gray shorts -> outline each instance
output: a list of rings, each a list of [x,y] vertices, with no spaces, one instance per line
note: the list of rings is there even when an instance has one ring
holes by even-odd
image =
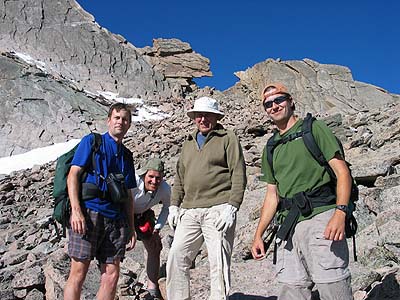
[[[129,233],[129,229],[127,221],[125,219],[115,220],[107,218],[96,212],[89,209],[86,209],[85,215],[87,230],[84,235],[76,233],[69,229],[69,237],[68,252],[70,256],[82,260],[91,260],[95,258],[101,263],[113,263],[115,259],[123,260],[125,253],[125,248],[128,241]]]
[[[287,284],[303,286],[309,286],[311,282],[318,283],[330,283],[339,281],[347,278],[351,275],[348,268],[349,256],[349,252],[346,239],[339,241],[326,240],[323,236],[323,234],[327,224],[334,212],[334,208],[330,210],[317,215],[311,219],[300,222],[296,225],[294,234],[292,239],[294,248],[290,251],[284,248],[284,242],[278,248],[276,269],[277,271],[277,278],[279,282]]]

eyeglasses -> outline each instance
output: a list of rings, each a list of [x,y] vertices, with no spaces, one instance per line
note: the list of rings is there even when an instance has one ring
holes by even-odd
[[[265,110],[271,108],[273,105],[274,102],[277,106],[285,101],[290,99],[290,96],[286,95],[282,95],[284,96],[280,96],[270,101],[265,101],[263,104]]]

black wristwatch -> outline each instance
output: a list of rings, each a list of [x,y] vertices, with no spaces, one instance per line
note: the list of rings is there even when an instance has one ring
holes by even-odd
[[[348,213],[348,206],[346,205],[336,205],[336,209],[343,211],[347,216]]]

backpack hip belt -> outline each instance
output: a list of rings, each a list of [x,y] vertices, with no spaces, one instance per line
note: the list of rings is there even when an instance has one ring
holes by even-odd
[[[281,240],[288,241],[284,248],[291,251],[292,247],[292,242],[291,240],[300,215],[306,217],[312,214],[313,208],[319,207],[336,203],[336,196],[330,184],[328,183],[310,192],[300,192],[296,194],[291,198],[287,198],[281,197],[278,206],[278,211],[289,210],[289,212],[284,221],[281,225],[276,235]]]

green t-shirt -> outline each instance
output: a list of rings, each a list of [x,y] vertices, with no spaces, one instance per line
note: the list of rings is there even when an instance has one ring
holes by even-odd
[[[262,156],[262,177],[259,179],[268,183],[277,185],[278,193],[281,197],[290,198],[295,194],[302,191],[306,192],[311,191],[329,182],[330,177],[327,171],[315,160],[307,149],[301,137],[286,143],[278,145],[274,150],[273,155],[273,164],[275,179],[267,160],[267,156],[265,147]],[[332,132],[324,122],[315,119],[312,126],[312,133],[326,160],[331,160],[337,152],[341,153],[341,148]],[[302,129],[303,120],[300,119],[286,132],[281,137],[278,133],[275,138],[279,140],[290,134],[298,132]],[[336,205],[330,205],[315,209],[311,217],[318,213],[334,207]]]

